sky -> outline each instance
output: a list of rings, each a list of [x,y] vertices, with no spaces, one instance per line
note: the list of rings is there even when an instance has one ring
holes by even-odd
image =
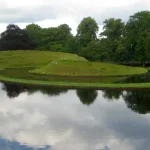
[[[81,21],[84,18],[90,16],[95,19],[99,26],[99,30],[101,31],[103,26],[103,22],[105,19],[114,18],[120,18],[125,22],[130,18],[128,17],[139,11],[148,10],[150,10],[150,0],[0,0],[0,32],[4,31],[7,25],[11,23],[17,24],[20,28],[25,28],[27,24],[34,23],[38,24],[39,25],[44,28],[50,27],[54,27],[65,23],[69,25],[72,29],[72,33],[76,35],[76,30],[78,25]]]

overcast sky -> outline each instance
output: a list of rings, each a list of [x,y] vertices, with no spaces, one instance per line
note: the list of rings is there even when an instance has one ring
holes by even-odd
[[[0,32],[1,32],[6,29],[7,24],[12,23],[14,23],[18,25],[22,28],[24,28],[27,24],[32,23],[36,23],[40,25],[42,27],[48,27],[57,26],[61,24],[66,23],[72,28],[72,33],[74,34],[76,33],[76,29],[81,20],[85,17],[92,16],[90,17],[96,18],[95,19],[100,27],[100,31],[101,30],[103,23],[104,20],[110,18],[114,17],[115,18],[122,18],[123,21],[127,21],[130,15],[132,15],[137,12],[139,11],[146,10],[150,10],[150,0],[0,0]]]

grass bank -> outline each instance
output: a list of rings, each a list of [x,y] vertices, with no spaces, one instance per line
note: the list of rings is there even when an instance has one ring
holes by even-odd
[[[14,83],[28,85],[36,85],[56,87],[60,87],[73,88],[83,88],[100,89],[113,89],[111,88],[120,89],[149,89],[150,87],[150,83],[139,83],[123,84],[117,84],[101,83],[83,83],[67,82],[57,82],[53,81],[49,82],[47,81],[33,80],[19,79],[6,77],[4,76],[0,76],[0,81],[10,83]]]

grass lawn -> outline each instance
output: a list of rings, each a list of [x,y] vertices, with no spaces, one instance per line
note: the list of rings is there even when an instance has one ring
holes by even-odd
[[[55,86],[83,87],[116,87],[128,87],[126,86],[133,87],[138,86],[146,87],[150,86],[150,84],[135,84],[131,86],[131,84],[111,84],[123,80],[130,75],[143,74],[147,72],[147,69],[139,67],[131,67],[113,64],[105,63],[92,62],[88,62],[85,58],[72,54],[56,52],[41,51],[37,51],[31,50],[33,51],[12,51],[0,52],[0,81],[11,82],[16,83],[33,84]]]
[[[85,58],[77,56],[77,55],[65,53],[55,52],[42,51],[28,50],[20,51],[22,50],[18,51],[1,51],[0,54],[0,69],[7,68],[15,68],[32,67],[41,67],[48,64],[50,62],[54,60],[62,60],[60,59],[67,60],[71,60],[84,61],[88,61]]]
[[[96,76],[117,76],[124,75],[124,76],[128,75],[132,75],[146,73],[147,71],[147,69],[138,67],[132,67],[120,65],[106,63],[96,62],[77,61],[62,60],[54,62],[51,62],[47,65],[37,69],[30,71],[31,73],[42,74],[50,75],[69,76],[91,76],[89,77]]]

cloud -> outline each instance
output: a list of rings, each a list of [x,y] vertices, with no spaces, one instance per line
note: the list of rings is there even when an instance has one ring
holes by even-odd
[[[7,0],[4,6],[4,2],[1,0],[2,5],[1,6],[0,12],[1,14],[0,18],[0,22],[4,23],[17,22],[34,22],[46,20],[51,19],[55,19],[55,20],[66,17],[72,17],[75,21],[79,22],[84,17],[91,16],[95,18],[98,22],[100,26],[104,20],[105,19],[112,17],[123,18],[123,20],[127,20],[128,17],[134,13],[141,10],[150,9],[150,5],[148,1],[130,0],[121,0],[123,1],[115,0],[104,0],[106,1],[99,0],[87,1],[83,0],[81,1],[77,0],[75,1],[64,0],[60,1],[56,0],[47,0],[47,3],[44,2],[46,1],[40,0],[35,3],[34,0],[31,4],[31,1],[27,0],[23,2],[17,0],[13,1]]]
[[[95,18],[100,27],[102,25],[104,20],[110,18],[114,17],[117,18],[121,18],[124,20],[122,21],[127,21],[130,15],[132,15],[137,12],[139,11],[146,10],[150,10],[150,4],[148,0],[104,0],[87,0],[71,0],[73,1],[67,0],[40,0],[34,1],[28,0],[24,1],[16,0],[0,0],[0,14],[1,12],[0,20],[1,24],[0,25],[1,28],[6,22],[6,24],[13,23],[22,23],[26,24],[33,23],[37,23],[37,22],[42,25],[49,27],[53,26],[54,23],[56,27],[57,26],[61,24],[59,23],[68,23],[73,30],[74,35],[75,33],[78,25],[83,18],[86,17],[90,16],[94,18]],[[47,24],[43,24],[47,21],[50,22],[46,25]],[[65,18],[69,18],[67,22],[67,19]]]

